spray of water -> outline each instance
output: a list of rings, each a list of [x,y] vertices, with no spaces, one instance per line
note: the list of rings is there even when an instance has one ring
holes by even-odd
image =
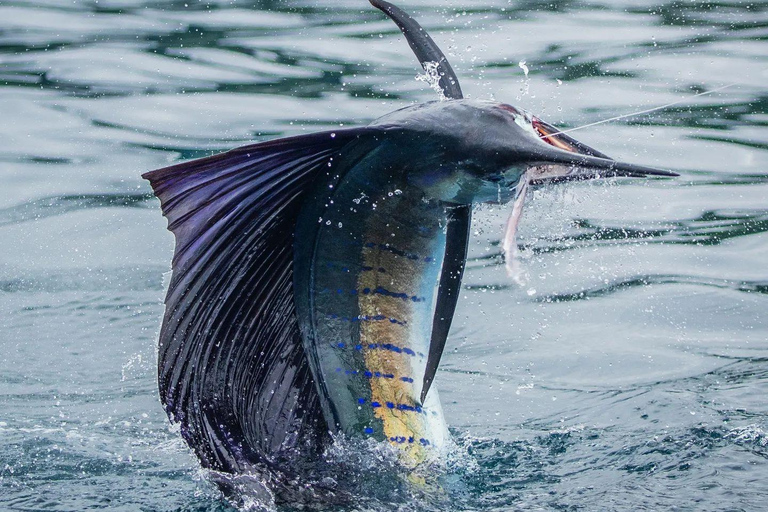
[[[426,82],[438,95],[439,101],[445,101],[447,98],[439,83],[441,78],[439,71],[439,62],[428,61],[423,63],[425,74],[417,75],[416,80]]]

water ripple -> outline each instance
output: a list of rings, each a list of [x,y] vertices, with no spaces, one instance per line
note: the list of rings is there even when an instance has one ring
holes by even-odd
[[[768,210],[758,209],[721,209],[704,211],[697,217],[681,220],[669,220],[644,226],[613,226],[586,219],[574,219],[573,224],[574,232],[552,239],[539,238],[530,243],[519,243],[519,251],[530,251],[534,254],[546,254],[586,248],[632,244],[669,244],[707,246],[717,245],[731,239],[761,234],[768,232]],[[468,270],[504,265],[503,252],[493,252],[468,259]],[[649,276],[632,278],[625,283],[614,283],[607,287],[611,290],[642,283],[642,279],[647,279],[649,283],[679,278],[684,281],[696,280],[698,278],[687,276]],[[763,283],[745,283],[735,283],[735,289],[764,293]],[[714,286],[733,287],[733,283],[725,282],[721,285],[708,283],[705,279],[702,284]],[[501,240],[490,241],[491,247],[501,247]],[[508,285],[500,285],[492,289],[504,289]]]
[[[147,193],[113,193],[109,194],[85,194],[54,196],[43,198],[6,208],[0,210],[0,227],[58,216],[73,212],[90,209],[116,207],[139,208],[149,208],[153,203],[154,195]]]
[[[550,294],[535,298],[535,302],[565,302],[591,299],[605,296],[615,293],[629,290],[636,287],[643,287],[651,285],[686,284],[732,290],[748,293],[768,294],[768,281],[740,281],[724,279],[706,278],[696,276],[676,275],[657,275],[646,275],[616,280],[602,285],[570,293]],[[502,288],[497,286],[493,289]]]

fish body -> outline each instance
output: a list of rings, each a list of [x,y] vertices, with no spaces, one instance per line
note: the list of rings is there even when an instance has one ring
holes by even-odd
[[[180,425],[181,434],[205,467],[225,475],[253,475],[267,493],[302,480],[301,460],[316,460],[337,434],[363,439],[370,438],[396,446],[404,467],[413,468],[439,454],[449,438],[437,392],[432,385],[449,332],[466,259],[473,203],[516,201],[517,220],[527,186],[545,182],[612,176],[674,175],[664,171],[615,161],[523,111],[502,103],[463,99],[457,80],[443,54],[413,19],[384,0],[370,0],[397,22],[423,66],[437,69],[446,100],[411,106],[385,116],[368,126],[303,135],[254,144],[146,173],[176,240],[172,272],[158,345],[158,380],[161,401],[171,421]]]
[[[405,108],[375,121],[369,128],[376,130],[374,140],[357,140],[335,157],[307,200],[297,223],[294,256],[294,272],[297,312],[305,350],[318,387],[325,420],[340,432],[352,436],[363,435],[391,443],[402,450],[404,463],[414,466],[445,445],[448,435],[436,389],[423,397],[435,315],[438,308],[438,283],[445,266],[450,228],[457,223],[452,213],[459,207],[512,193],[525,167],[498,161],[495,148],[467,147],[488,142],[465,131],[470,124],[459,122],[473,117],[486,124],[496,118],[503,122],[504,113],[495,114],[493,102],[459,100],[450,102],[433,102]],[[487,183],[480,173],[500,164],[499,178]],[[464,263],[466,239],[457,256]]]
[[[386,441],[402,448],[410,464],[426,459],[427,450],[442,447],[448,436],[437,393],[431,394],[423,404],[420,399],[429,347],[438,278],[445,253],[446,231],[450,206],[426,195],[424,191],[409,184],[404,162],[393,161],[389,172],[381,172],[381,165],[371,165],[371,159],[381,159],[379,151],[393,154],[391,143],[385,142],[332,183],[324,187],[309,201],[318,203],[303,212],[298,225],[294,256],[297,306],[305,349],[321,392],[326,420],[347,435],[363,435]]]

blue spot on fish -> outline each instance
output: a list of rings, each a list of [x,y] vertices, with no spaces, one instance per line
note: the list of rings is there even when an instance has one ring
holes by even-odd
[[[414,412],[423,413],[421,406],[413,406],[405,404],[396,404],[392,402],[387,402],[383,405],[379,402],[375,401],[371,401],[371,408],[380,408],[384,406],[391,410],[397,410],[407,412]]]
[[[412,356],[424,357],[424,354],[420,352],[416,352],[409,348],[405,347],[401,347],[387,343],[379,344],[381,343],[372,343],[367,345],[360,344],[354,345],[354,350],[362,350],[366,348],[370,350],[377,350],[375,349],[385,350],[397,353],[403,353]],[[386,317],[382,316],[380,317],[366,317],[365,319],[373,321],[382,319],[386,319]],[[346,344],[340,343],[336,345],[340,348],[345,348]],[[348,319],[344,318],[343,320],[347,321]]]
[[[393,292],[382,287],[378,287],[372,292],[375,294],[397,298],[407,301],[409,299],[414,302],[421,302],[426,301],[424,297],[413,296],[409,296],[408,294],[400,292]]]
[[[400,320],[393,318],[389,318],[384,315],[366,316],[368,315],[361,316],[351,317],[353,318],[345,317],[341,317],[335,314],[327,314],[327,317],[331,319],[338,319],[345,322],[356,322],[360,321],[364,322],[381,321],[385,321],[387,320],[391,323],[405,326],[409,322]]]

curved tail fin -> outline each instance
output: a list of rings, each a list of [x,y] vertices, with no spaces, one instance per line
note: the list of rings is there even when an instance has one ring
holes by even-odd
[[[439,85],[446,98],[453,99],[462,99],[463,95],[457,78],[450,64],[444,54],[430,36],[414,19],[401,9],[384,0],[369,0],[372,5],[379,9],[392,19],[399,27],[422,66],[426,69],[428,63],[433,62],[437,64],[437,72],[440,77]]]

